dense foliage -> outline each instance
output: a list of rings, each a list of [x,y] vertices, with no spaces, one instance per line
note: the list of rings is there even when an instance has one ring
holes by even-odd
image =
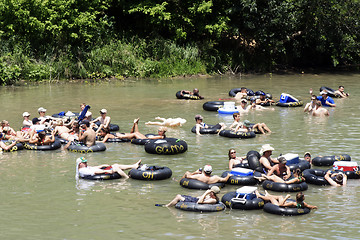
[[[20,79],[34,80],[68,78],[101,78],[114,76],[119,77],[162,77],[202,73],[250,71],[271,71],[277,68],[296,67],[331,67],[360,64],[360,0],[239,0],[235,1],[223,0],[131,0],[0,0],[0,84],[11,84]]]

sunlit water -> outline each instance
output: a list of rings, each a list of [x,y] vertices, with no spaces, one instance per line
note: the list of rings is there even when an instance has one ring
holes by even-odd
[[[358,214],[359,180],[350,180],[347,188],[321,187],[311,185],[305,193],[307,202],[320,208],[307,215],[298,217],[283,217],[265,213],[261,210],[248,211],[228,210],[216,213],[194,213],[171,209],[155,207],[154,203],[167,203],[177,194],[200,195],[203,191],[191,190],[180,187],[178,181],[186,170],[192,171],[206,164],[212,164],[215,174],[221,175],[228,167],[227,152],[230,147],[235,147],[239,155],[244,155],[250,150],[260,150],[262,144],[269,143],[275,148],[274,156],[284,153],[296,153],[302,156],[305,151],[310,151],[314,156],[347,153],[357,162],[359,157],[359,108],[360,94],[359,75],[350,74],[306,75],[268,75],[214,78],[196,78],[172,80],[151,80],[82,84],[78,83],[62,84],[46,84],[17,87],[4,87],[0,88],[1,118],[9,120],[13,128],[20,129],[23,111],[28,111],[35,117],[39,106],[47,108],[49,113],[71,110],[79,112],[79,104],[83,102],[90,104],[93,115],[97,116],[100,108],[106,108],[114,123],[119,124],[121,132],[129,132],[134,118],[140,117],[140,131],[144,133],[156,133],[157,126],[145,126],[144,122],[152,120],[156,117],[182,117],[188,121],[182,128],[169,129],[167,135],[185,140],[188,144],[188,151],[182,155],[164,156],[147,154],[141,146],[124,143],[109,143],[105,152],[88,154],[89,164],[118,163],[130,164],[141,158],[143,162],[152,165],[167,166],[173,170],[173,179],[154,182],[147,182],[130,179],[99,182],[75,181],[75,159],[81,155],[61,150],[50,152],[23,151],[0,154],[0,170],[1,216],[0,235],[2,239],[191,239],[241,238],[246,239],[358,239],[360,227]],[[286,108],[272,107],[267,110],[247,114],[241,117],[254,122],[265,122],[274,133],[267,135],[259,135],[255,138],[245,140],[224,138],[216,135],[197,136],[189,131],[194,125],[194,114],[203,114],[205,123],[214,124],[221,121],[231,125],[232,116],[220,116],[214,112],[208,112],[201,109],[204,102],[221,98],[229,98],[228,91],[233,88],[245,86],[255,91],[261,89],[272,94],[277,100],[283,91],[308,102],[309,98],[308,90],[311,86],[316,91],[323,85],[333,88],[343,84],[352,96],[348,99],[335,99],[337,107],[330,110],[330,117],[323,119],[315,118],[303,113],[303,108]],[[178,100],[174,97],[177,90],[199,88],[201,94],[207,98],[201,101]],[[219,196],[238,187],[227,185]]]

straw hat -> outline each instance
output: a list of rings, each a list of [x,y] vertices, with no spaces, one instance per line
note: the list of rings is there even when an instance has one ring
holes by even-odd
[[[260,151],[260,155],[263,155],[264,152],[269,151],[274,151],[274,148],[269,145],[271,144],[264,144],[261,149]]]

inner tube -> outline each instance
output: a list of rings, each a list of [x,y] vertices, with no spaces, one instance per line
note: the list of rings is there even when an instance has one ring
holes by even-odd
[[[216,134],[220,131],[218,130],[221,129],[221,125],[219,124],[215,124],[217,125],[208,125],[207,124],[208,128],[201,128],[200,130],[200,134]],[[196,133],[196,126],[194,126],[191,130],[191,132]]]
[[[292,208],[280,207],[271,203],[266,203],[263,208],[264,211],[268,213],[285,216],[291,216],[302,215],[310,213],[310,209],[308,208]]]
[[[81,179],[94,180],[110,180],[117,179],[121,178],[121,175],[116,172],[115,173],[109,174],[100,174],[92,175],[94,176],[88,175],[80,178],[83,178]]]
[[[295,164],[291,164],[287,165],[289,167],[291,171],[293,171],[298,168],[302,171],[306,170],[304,169],[309,169],[311,168],[311,164],[308,161],[304,160],[300,160],[299,163]]]
[[[316,157],[312,159],[312,164],[316,166],[332,166],[335,161],[351,161],[351,157],[347,154],[342,154],[338,155],[326,156],[320,157]]]
[[[264,189],[269,190],[280,192],[295,192],[304,191],[308,189],[308,184],[307,186],[306,182],[296,183],[290,184],[274,182],[269,180],[265,180],[262,185]]]
[[[141,168],[133,169],[129,171],[129,177],[134,179],[143,180],[161,180],[169,178],[172,176],[172,172],[170,168],[166,167],[150,166],[145,170],[141,170]]]
[[[179,201],[175,206],[175,208],[186,211],[203,212],[214,212],[221,211],[225,210],[226,206],[221,202],[214,204],[200,204],[192,202],[185,202]]]
[[[210,102],[205,102],[203,105],[203,109],[207,111],[216,111],[220,108],[224,106],[224,101],[208,101]]]
[[[261,175],[260,173],[256,172],[255,171],[254,175],[244,176],[234,175],[229,178],[227,182],[229,184],[234,185],[251,186],[255,185],[259,182],[253,177],[255,176],[260,177]],[[221,177],[225,177],[232,171],[226,171],[222,173]]]
[[[23,150],[24,148],[23,144],[21,143],[16,143],[11,149],[7,150],[3,150],[1,151],[8,152],[12,152],[20,150]],[[1,140],[7,145],[11,145],[12,143],[12,141],[5,140]]]
[[[246,158],[249,164],[250,169],[252,169],[258,172],[264,172],[263,169],[262,165],[261,165],[259,160],[261,156],[260,155],[257,151],[252,151],[254,150],[247,152],[247,156]]]
[[[231,89],[229,92],[229,96],[234,97],[235,97],[238,92],[241,92],[241,88],[233,88],[235,89]],[[254,96],[255,94],[253,91],[253,90],[246,88],[247,92],[247,96]]]
[[[145,150],[147,153],[165,155],[172,155],[186,152],[187,150],[187,143],[183,140],[175,138],[166,138],[164,139],[150,140],[149,142],[145,144]]]
[[[360,179],[360,171],[356,170],[358,171],[345,171],[335,170],[331,170],[333,171],[339,173],[337,172],[342,172],[346,175],[348,179]]]
[[[275,105],[281,107],[298,107],[303,106],[303,101],[299,100],[301,101],[296,102],[292,102],[282,103],[278,101],[277,101]]]
[[[105,143],[99,142],[94,145],[90,147],[88,147],[84,145],[80,144],[72,143],[67,149],[72,152],[83,153],[97,152],[101,151],[105,151],[106,149]]]
[[[111,124],[110,122],[109,127],[109,131],[112,132],[116,132],[120,130],[119,126],[115,124]],[[96,125],[99,126],[101,125],[100,121],[95,122]]]
[[[323,86],[321,87],[320,88],[320,92],[325,90],[326,91],[328,96],[335,98],[337,98],[341,97],[340,95],[336,94],[334,89],[324,86]]]
[[[23,144],[25,149],[30,150],[35,150],[46,151],[59,149],[61,146],[61,142],[59,140],[55,140],[54,142],[49,145],[38,145],[27,143],[25,143]]]
[[[317,185],[322,185],[320,186],[326,185],[330,185],[326,179],[324,177],[326,173],[326,171],[325,170],[317,169],[307,169],[303,171],[303,177],[305,178],[307,183]]]
[[[128,139],[112,138],[108,138],[106,142],[111,143],[127,142],[129,142],[132,140]],[[97,136],[96,139],[98,141],[102,141],[103,139],[103,137],[99,136]]]
[[[145,145],[145,144],[150,142],[151,139],[137,139],[133,138],[135,139],[131,139],[131,143],[133,144],[140,145]],[[158,135],[152,134],[147,134],[144,136],[149,137],[157,136]]]
[[[176,94],[176,98],[181,99],[186,99],[195,100],[199,100],[203,99],[201,97],[189,94],[185,94],[181,95],[181,91],[178,91]]]
[[[232,130],[223,130],[221,131],[220,131],[219,135],[224,137],[233,138],[243,138],[241,139],[250,138],[254,138],[256,136],[255,132],[251,131],[252,132],[244,132],[238,131],[236,132]]]
[[[226,206],[227,207],[232,209],[251,210],[259,209],[263,208],[264,204],[264,201],[260,198],[254,198],[250,200],[247,200],[244,202],[233,201],[234,198],[236,198],[237,194],[236,192],[228,192],[222,197],[221,202],[225,204]]]
[[[209,184],[193,179],[184,178],[180,180],[180,185],[185,188],[194,189],[205,190],[209,189],[213,186],[218,186],[219,188],[223,188],[225,185],[225,183],[221,183]]]

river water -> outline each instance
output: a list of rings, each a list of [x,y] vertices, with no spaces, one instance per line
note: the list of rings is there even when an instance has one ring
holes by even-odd
[[[154,182],[147,182],[130,179],[96,182],[75,179],[75,159],[81,155],[61,149],[49,152],[39,152],[26,150],[0,154],[0,173],[1,216],[0,235],[2,239],[216,239],[240,238],[245,239],[359,239],[360,219],[357,214],[360,195],[360,180],[350,180],[346,188],[310,186],[305,193],[307,202],[320,208],[307,215],[296,217],[285,217],[268,214],[260,210],[246,211],[230,210],[214,213],[201,213],[185,212],[181,210],[155,207],[155,203],[167,203],[177,194],[201,195],[203,191],[181,188],[178,181],[186,170],[192,171],[207,164],[212,164],[215,174],[221,175],[228,167],[227,150],[232,147],[237,150],[237,155],[244,155],[250,150],[259,150],[263,144],[268,143],[275,147],[274,156],[287,153],[303,154],[309,150],[314,156],[348,153],[357,162],[360,154],[358,147],[360,134],[359,107],[360,95],[359,74],[304,74],[300,75],[259,75],[228,77],[196,78],[169,80],[135,80],[87,83],[49,83],[0,88],[0,99],[2,103],[1,119],[7,119],[14,128],[20,129],[22,120],[22,112],[27,111],[35,118],[39,106],[47,108],[49,113],[71,110],[79,112],[79,104],[84,102],[90,105],[95,117],[101,108],[106,108],[114,123],[119,124],[121,132],[129,132],[134,118],[140,117],[140,132],[155,134],[157,127],[143,124],[159,116],[167,118],[182,117],[188,121],[182,128],[168,129],[167,136],[183,139],[189,144],[187,153],[171,156],[152,155],[145,152],[142,146],[125,143],[108,143],[106,152],[88,154],[89,165],[118,163],[131,164],[142,158],[143,163],[170,167],[174,173],[172,179]],[[255,91],[261,89],[279,99],[281,93],[289,93],[305,102],[309,101],[309,87],[317,93],[320,86],[336,87],[343,84],[352,96],[348,99],[335,99],[337,107],[330,110],[330,117],[322,119],[303,114],[303,108],[282,108],[274,106],[267,110],[250,113],[241,117],[252,122],[265,122],[274,133],[267,135],[259,135],[255,138],[243,140],[225,138],[217,135],[197,136],[189,131],[194,125],[194,115],[202,114],[205,122],[211,125],[220,122],[231,124],[232,116],[221,116],[214,112],[203,111],[202,106],[204,102],[228,97],[229,89],[245,86]],[[198,87],[201,94],[207,99],[199,101],[177,100],[174,93],[182,89],[190,89]],[[239,187],[227,185],[220,196]]]

